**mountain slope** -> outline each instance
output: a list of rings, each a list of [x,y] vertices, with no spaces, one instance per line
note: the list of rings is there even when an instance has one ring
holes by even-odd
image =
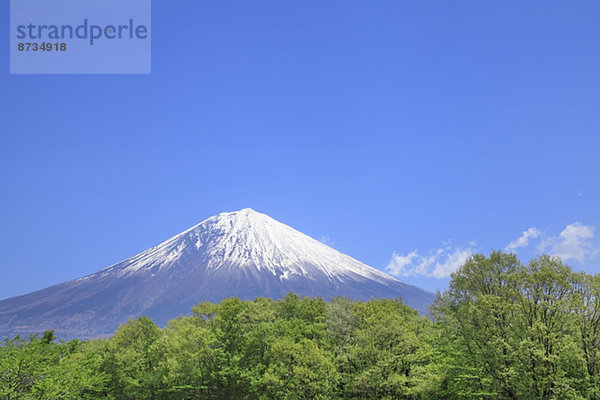
[[[0,335],[28,334],[54,328],[59,337],[89,338],[108,335],[129,318],[147,314],[160,325],[181,314],[187,314],[193,305],[202,300],[217,301],[226,297],[236,296],[242,299],[265,297],[279,298],[292,291],[300,295],[330,297],[340,295],[365,300],[375,297],[402,297],[407,304],[423,312],[433,299],[433,294],[403,283],[265,215],[249,209],[218,214],[150,249],[91,275],[28,294],[0,301]]]

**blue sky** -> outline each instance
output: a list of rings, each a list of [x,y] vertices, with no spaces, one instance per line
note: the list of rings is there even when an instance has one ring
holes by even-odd
[[[144,250],[214,214],[251,206],[368,264],[430,290],[445,288],[447,276],[469,253],[503,249],[514,250],[525,262],[540,251],[563,256],[573,268],[600,273],[600,14],[600,1],[576,1],[258,1],[152,0],[152,75],[8,75],[8,40],[0,41],[1,74],[0,199],[0,298],[13,296],[86,275]],[[8,27],[8,1],[0,7],[1,25]]]

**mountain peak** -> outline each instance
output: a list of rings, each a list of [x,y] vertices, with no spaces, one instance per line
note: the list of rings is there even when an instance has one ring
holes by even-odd
[[[246,220],[250,223],[256,223],[260,221],[265,221],[278,222],[267,215],[256,211],[251,208],[245,208],[237,211],[223,212],[218,214],[203,221],[195,226],[198,226],[214,219],[217,220],[235,220],[237,221]]]
[[[219,213],[216,217],[238,216],[241,217],[250,217],[254,215],[262,215],[266,216],[266,214],[263,214],[256,211],[251,208],[244,208],[236,211],[224,212]]]
[[[67,337],[89,338],[112,333],[118,325],[133,317],[148,315],[159,324],[189,311],[198,301],[218,301],[222,298],[236,296],[242,299],[261,297],[279,298],[290,292],[308,296],[329,298],[341,295],[355,299],[367,300],[373,297],[401,297],[410,305],[423,312],[433,299],[432,294],[399,281],[288,226],[250,208],[218,214],[167,240],[130,258],[99,271],[94,274],[20,297],[0,301],[0,333],[8,334],[29,333],[53,329]]]

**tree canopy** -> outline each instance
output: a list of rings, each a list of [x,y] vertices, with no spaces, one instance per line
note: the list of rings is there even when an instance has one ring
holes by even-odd
[[[365,302],[339,298],[329,299],[299,297],[292,293],[279,300],[258,298],[250,302],[228,297],[217,304],[203,302],[194,307],[191,315],[174,319],[162,330],[146,317],[133,319],[122,325],[111,338],[88,341],[57,341],[52,331],[24,339],[20,337],[7,338],[0,347],[0,399],[290,399],[600,399],[600,276],[574,272],[557,258],[542,255],[524,265],[512,254],[493,252],[489,255],[474,255],[453,275],[448,290],[438,294],[429,316],[422,316],[398,299],[373,300]]]

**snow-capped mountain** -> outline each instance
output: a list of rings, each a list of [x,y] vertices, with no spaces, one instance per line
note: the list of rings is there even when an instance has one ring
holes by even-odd
[[[122,323],[133,317],[147,315],[160,325],[181,314],[187,314],[198,301],[218,301],[223,298],[234,296],[244,299],[263,297],[279,298],[292,291],[300,295],[328,298],[339,295],[362,300],[385,297],[402,297],[407,304],[423,313],[433,299],[433,294],[399,281],[263,214],[250,209],[244,209],[236,212],[222,213],[212,217],[150,249],[91,275],[28,294],[0,301],[0,336],[34,333],[53,328],[59,337],[91,338],[110,334]]]

